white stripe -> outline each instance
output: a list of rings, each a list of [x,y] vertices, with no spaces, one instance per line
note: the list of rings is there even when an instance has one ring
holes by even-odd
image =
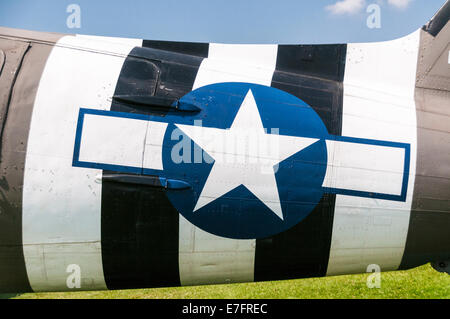
[[[409,36],[393,41],[378,43],[348,45],[344,85],[343,124],[342,135],[356,137],[406,143],[411,144],[411,153],[410,172],[406,202],[337,195],[336,202],[331,247],[327,275],[364,272],[369,264],[378,264],[383,271],[394,270],[398,268],[402,258],[408,229],[413,190],[416,161],[416,111],[414,97],[415,81],[419,44],[419,31]],[[397,179],[381,180],[381,174],[379,183],[385,182],[387,189],[396,190]]]
[[[208,60],[218,59],[224,61],[233,61],[237,63],[247,64],[247,65],[263,67],[267,69],[275,68],[275,65],[277,57],[277,45],[249,45],[245,44],[235,45],[212,43],[209,46],[209,51]],[[243,74],[245,72],[239,72]]]
[[[211,43],[209,47],[209,54],[208,58],[203,60],[194,83],[194,89],[211,84],[223,82],[245,82],[261,84],[270,86],[274,70],[276,65],[277,49],[277,45],[228,45]]]
[[[102,185],[95,182],[95,177],[102,174],[102,170],[72,167],[76,126],[80,107],[109,110],[111,105],[110,99],[114,91],[125,58],[133,47],[103,42],[99,42],[72,36],[68,36],[60,39],[50,54],[40,82],[33,110],[27,150],[24,177],[23,204],[23,232],[24,254],[29,281],[33,290],[66,290],[67,266],[75,263],[81,267],[81,288],[85,290],[106,288],[103,272],[101,249],[101,197]],[[112,54],[100,54],[95,52],[109,52]]]
[[[328,187],[349,190],[378,193],[400,196],[402,188],[405,154],[405,149],[392,147],[327,140],[328,162],[327,174],[324,181],[323,186]]]
[[[253,281],[254,277],[255,240],[241,240],[229,239],[213,235],[202,230],[192,224],[180,215],[179,236],[179,259],[180,279],[182,285],[246,282]],[[203,60],[198,72],[194,85],[194,89],[207,85],[222,82],[250,82],[270,86],[276,64],[277,50],[277,45],[234,45],[210,44],[208,58]]]
[[[81,137],[79,161],[100,164],[116,165],[130,167],[163,170],[162,157],[162,145],[165,131],[167,127],[167,123],[154,122],[141,119],[136,119],[116,117],[91,114],[85,114]]]
[[[108,42],[116,44],[120,44],[133,47],[137,46],[141,47],[143,43],[143,39],[132,38],[112,37],[89,35],[76,34],[76,37],[89,40],[98,41]]]

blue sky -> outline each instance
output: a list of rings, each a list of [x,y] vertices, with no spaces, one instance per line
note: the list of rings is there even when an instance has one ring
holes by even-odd
[[[411,33],[426,23],[443,4],[445,0],[220,0],[157,0],[131,0],[125,1],[97,0],[0,0],[0,26],[44,31],[165,40],[232,43],[331,43],[368,42],[394,39]],[[69,14],[65,10],[69,4],[78,4],[81,9],[81,28],[77,29],[68,28],[66,21]],[[366,22],[369,15],[366,11],[368,4],[378,4],[380,8],[381,28],[368,29]]]

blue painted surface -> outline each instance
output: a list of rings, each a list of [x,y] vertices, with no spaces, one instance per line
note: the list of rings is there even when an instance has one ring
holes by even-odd
[[[190,192],[168,192],[168,196],[174,206],[184,217],[197,226],[209,232],[220,236],[243,239],[266,237],[283,231],[295,225],[303,219],[312,211],[323,195],[322,183],[326,172],[327,155],[325,139],[328,133],[319,116],[305,103],[292,95],[277,89],[255,84],[241,83],[221,83],[202,87],[186,95],[184,99],[200,102],[203,111],[196,116],[181,119],[177,116],[167,116],[166,120],[169,124],[163,146],[168,150],[163,153],[164,174],[173,178],[190,180],[193,188]],[[183,163],[177,164],[172,161],[170,150],[180,141],[171,139],[172,130],[176,130],[175,124],[194,125],[195,121],[202,120],[203,127],[229,129],[246,95],[250,89],[258,106],[263,125],[269,132],[273,129],[279,129],[279,135],[297,136],[317,138],[321,140],[303,151],[280,163],[276,176],[279,195],[285,220],[280,219],[263,203],[242,185],[194,212],[193,209],[214,164],[210,159],[199,163]],[[194,158],[194,142],[191,149],[191,158]],[[183,138],[190,139],[182,133]]]

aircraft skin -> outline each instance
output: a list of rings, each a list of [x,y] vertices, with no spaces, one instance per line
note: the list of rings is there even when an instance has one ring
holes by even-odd
[[[0,123],[1,127],[0,236],[0,292],[17,292],[118,289],[263,281],[362,273],[375,264],[382,271],[408,269],[433,261],[437,270],[449,272],[450,244],[450,5],[449,1],[425,27],[401,39],[377,43],[322,45],[247,45],[184,43],[45,33],[0,28]],[[269,144],[274,140],[278,149],[269,148],[269,157],[262,159],[248,148],[229,154],[219,148],[232,138],[240,139],[240,132],[252,132]],[[70,285],[75,270],[82,280],[76,287]],[[245,159],[238,163],[227,163],[221,156]],[[261,159],[269,169],[264,174],[259,171]],[[177,154],[184,160],[174,164],[173,154]]]

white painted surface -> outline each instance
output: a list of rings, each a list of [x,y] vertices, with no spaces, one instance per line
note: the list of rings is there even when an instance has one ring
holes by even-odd
[[[256,243],[255,240],[240,240],[228,239],[210,234],[193,225],[180,214],[179,262],[181,285],[209,284],[222,283],[247,282],[254,280],[254,260]]]
[[[116,44],[120,44],[133,47],[137,46],[141,47],[143,43],[143,39],[132,38],[112,37],[99,36],[91,35],[76,34],[76,37],[83,39],[91,40],[96,41],[108,42]]]
[[[322,186],[327,187],[349,190],[379,193],[391,195],[400,195],[402,188],[404,166],[405,154],[405,149],[375,145],[364,144],[327,140],[328,163],[327,175]]]
[[[96,176],[102,174],[101,170],[72,167],[72,161],[77,121],[80,107],[109,110],[111,103],[108,99],[112,96],[125,58],[133,47],[104,42],[99,42],[72,36],[68,36],[60,39],[50,54],[40,82],[33,110],[25,165],[23,199],[23,232],[24,254],[29,281],[33,290],[67,290],[66,281],[67,276],[66,269],[69,264],[80,265],[82,277],[82,289],[105,289],[101,252],[101,184],[95,182]],[[108,52],[111,54],[99,54],[94,52]]]
[[[211,84],[223,82],[244,82],[260,84],[270,86],[273,73],[275,69],[277,56],[277,45],[233,45],[217,44],[211,43],[209,47],[209,57],[203,60],[196,78],[194,85],[194,89]]]
[[[79,161],[93,163],[114,165],[161,170],[163,169],[162,156],[162,147],[164,135],[167,127],[167,123],[156,122],[139,119],[126,118],[93,114],[85,114],[80,144],[80,148]]]
[[[142,168],[145,140],[148,121],[135,119],[96,115],[97,114],[85,114],[84,119],[80,145],[80,152],[79,161],[86,162],[116,165]]]
[[[337,195],[336,202],[331,247],[327,275],[364,272],[369,264],[378,264],[382,271],[394,270],[399,267],[404,251],[409,222],[416,164],[416,113],[414,97],[415,81],[419,44],[419,31],[407,37],[390,42],[348,45],[344,85],[343,126],[342,135],[355,137],[407,143],[411,144],[411,155],[410,172],[406,202],[401,202]],[[393,185],[387,187],[395,189]]]
[[[162,157],[163,141],[164,137],[168,124],[160,122],[149,122],[145,142],[144,165],[143,163],[144,168],[151,169],[163,170],[163,162]]]
[[[179,256],[180,278],[182,285],[246,282],[253,281],[254,277],[255,240],[240,240],[224,238],[208,233],[195,226],[180,215],[179,232]],[[234,45],[210,44],[208,59],[203,60],[198,72],[193,89],[207,85],[222,82],[247,82],[270,86],[276,63],[277,45]]]
[[[277,45],[253,45],[243,44],[233,45],[225,44],[211,43],[209,46],[209,53],[208,60],[213,60],[232,61],[244,63],[250,66],[258,66],[267,69],[274,69],[276,63],[278,47]]]

